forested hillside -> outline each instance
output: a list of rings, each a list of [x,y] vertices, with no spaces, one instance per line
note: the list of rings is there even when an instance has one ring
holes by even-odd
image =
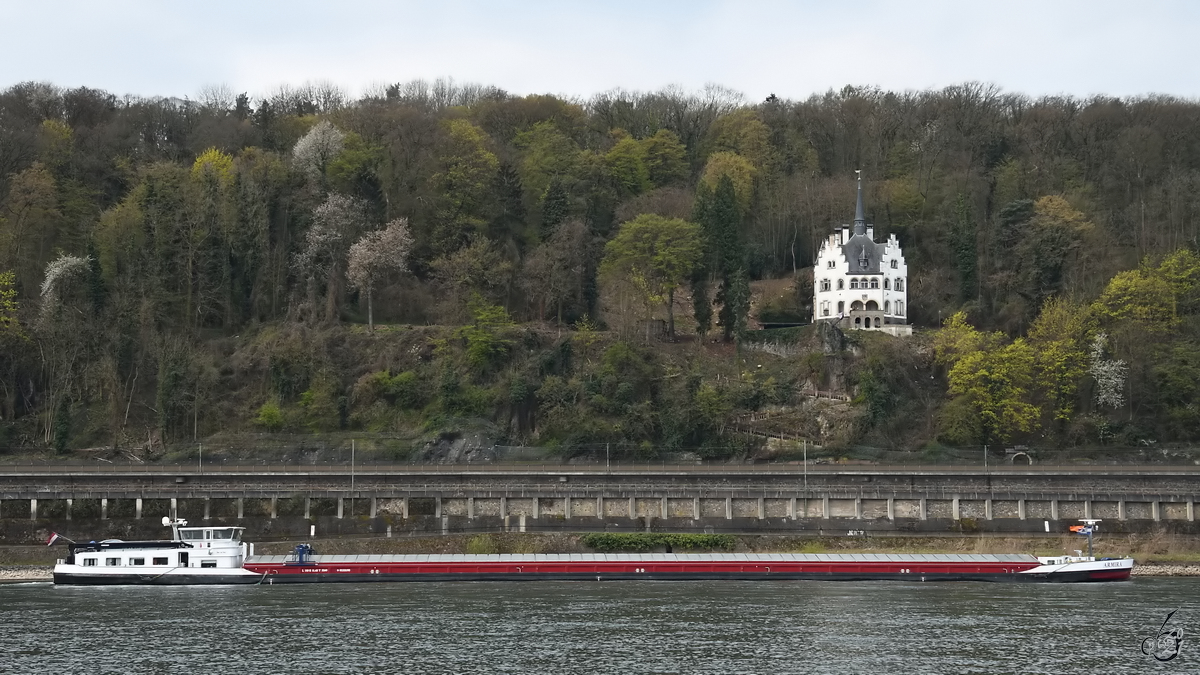
[[[1032,98],[973,83],[917,93],[850,87],[800,100],[747,101],[728,89],[605,92],[586,100],[511,95],[493,87],[417,81],[379,88],[355,101],[332,85],[287,86],[260,96],[209,88],[196,100],[150,98],[24,82],[0,92],[0,448],[162,447],[225,432],[386,432],[421,439],[475,429],[497,442],[572,448],[614,442],[620,452],[651,456],[667,449],[722,457],[761,447],[770,433],[834,444],[907,448],[1011,442],[1048,446],[1195,441],[1200,428],[1200,102],[1166,98]],[[799,329],[757,332],[758,321],[805,323],[810,319],[812,258],[831,227],[852,218],[858,168],[877,238],[897,234],[909,265],[909,315],[919,332],[910,340]],[[810,396],[818,390],[847,396],[837,410]],[[778,420],[766,430],[748,427],[753,413]]]

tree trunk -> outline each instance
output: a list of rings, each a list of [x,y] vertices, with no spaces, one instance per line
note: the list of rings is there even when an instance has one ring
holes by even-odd
[[[374,327],[373,324],[373,313],[372,290],[368,284],[366,291],[368,310],[368,325],[369,331],[373,332]]]
[[[674,338],[675,334],[673,314],[673,307],[674,303],[673,301],[675,289],[671,288],[668,292],[668,335],[672,338]]]

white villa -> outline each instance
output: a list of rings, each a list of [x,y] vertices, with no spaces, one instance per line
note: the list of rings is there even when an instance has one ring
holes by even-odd
[[[912,334],[912,326],[907,323],[907,266],[897,238],[893,233],[886,242],[877,243],[874,239],[874,227],[865,222],[861,176],[860,172],[858,179],[857,207],[853,226],[843,225],[830,234],[818,251],[814,267],[814,321],[832,321],[841,329],[880,330],[899,336]]]

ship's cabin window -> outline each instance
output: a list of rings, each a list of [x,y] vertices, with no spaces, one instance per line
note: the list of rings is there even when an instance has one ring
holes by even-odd
[[[240,528],[221,528],[212,530],[213,535],[213,539],[230,540],[238,540],[240,536]]]
[[[153,565],[168,565],[168,557],[154,557],[152,560]]]
[[[180,536],[182,540],[199,540],[204,538],[204,531],[199,529],[180,529]]]
[[[121,566],[121,558],[106,558],[105,566]]]
[[[135,566],[145,566],[145,558],[132,558],[130,561],[130,565]]]
[[[82,562],[83,566],[96,566],[97,560],[96,558],[84,558]]]
[[[214,560],[202,560],[200,566],[202,568],[216,568],[218,563]]]

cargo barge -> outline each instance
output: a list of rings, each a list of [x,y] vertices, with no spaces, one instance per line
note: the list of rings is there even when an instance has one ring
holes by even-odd
[[[1098,559],[1088,556],[1037,557],[1025,554],[890,554],[612,553],[566,554],[316,555],[309,544],[298,545],[290,555],[254,555],[253,546],[240,541],[243,528],[186,527],[186,522],[165,520],[175,531],[172,541],[148,542],[105,541],[71,545],[68,557],[54,567],[54,583],[81,585],[118,584],[256,584],[423,581],[473,581],[766,580],[1064,582],[1095,582],[1129,580],[1133,564],[1132,558]]]

